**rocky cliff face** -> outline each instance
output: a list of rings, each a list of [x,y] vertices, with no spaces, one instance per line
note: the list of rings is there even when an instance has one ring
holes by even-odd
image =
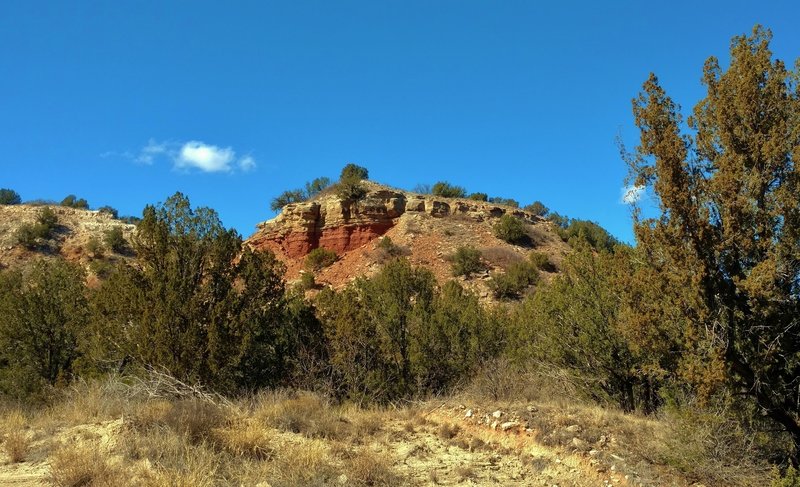
[[[255,249],[269,249],[292,259],[301,258],[314,249],[320,247],[329,249],[341,254],[362,247],[392,229],[404,216],[425,215],[432,217],[458,216],[480,222],[510,213],[531,223],[537,223],[541,218],[516,209],[470,200],[442,198],[399,191],[365,181],[369,190],[365,197],[358,201],[341,200],[334,194],[323,195],[311,201],[287,205],[276,218],[259,224],[256,233],[247,240],[248,244]]]

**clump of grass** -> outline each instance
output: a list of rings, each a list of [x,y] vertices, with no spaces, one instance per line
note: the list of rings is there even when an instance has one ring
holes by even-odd
[[[345,462],[345,471],[349,481],[349,485],[362,486],[387,486],[404,485],[404,479],[392,469],[389,461],[385,458],[369,451],[361,451],[352,458]]]
[[[449,440],[455,437],[460,432],[460,428],[458,425],[447,423],[443,423],[440,427],[438,431],[438,436],[443,439]]]
[[[254,421],[244,419],[233,423],[230,427],[224,428],[220,428],[214,431],[214,442],[225,451],[237,456],[241,456],[258,460],[264,460],[270,458],[274,455],[275,451],[272,445],[272,437],[263,426]]]
[[[186,436],[191,442],[196,443],[210,438],[213,430],[221,426],[225,418],[223,412],[219,406],[204,400],[192,398],[193,399],[184,399],[176,401],[166,414],[163,420],[166,425],[178,434]]]
[[[467,465],[460,465],[455,468],[455,473],[461,483],[469,479],[476,479],[477,475],[474,469]]]
[[[257,408],[255,416],[268,425],[284,431],[302,434],[311,438],[323,438],[336,439],[342,437],[345,433],[345,424],[341,419],[340,415],[318,396],[310,393],[300,393],[296,397],[284,398],[278,398],[274,396],[263,398]]]
[[[22,462],[26,459],[30,445],[30,441],[26,431],[26,419],[22,412],[15,410],[7,414],[3,422],[3,429],[5,430],[3,447],[11,463],[18,463]]]
[[[98,444],[94,444],[90,446],[65,446],[55,451],[49,458],[50,468],[50,479],[53,484],[59,487],[72,487],[85,486],[112,487],[124,484],[121,470],[111,465],[106,457],[100,453]]]
[[[339,473],[333,464],[323,444],[315,439],[298,444],[291,443],[282,445],[272,466],[272,471],[268,480],[270,485],[274,487],[291,487],[300,485],[307,486],[321,486],[330,485]]]

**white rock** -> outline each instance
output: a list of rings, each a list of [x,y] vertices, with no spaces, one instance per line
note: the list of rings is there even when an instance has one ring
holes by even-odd
[[[502,411],[498,410],[496,410],[496,411],[492,413],[492,417],[496,418],[500,418],[503,414]]]
[[[472,409],[468,409],[465,414],[466,419],[467,418],[471,418],[473,415],[473,411]]]
[[[514,421],[510,421],[501,424],[500,427],[502,431],[507,431],[513,428],[515,428],[520,424]]]

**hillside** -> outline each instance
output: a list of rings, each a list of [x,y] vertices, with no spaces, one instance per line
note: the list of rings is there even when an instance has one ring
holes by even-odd
[[[489,298],[488,278],[492,272],[505,270],[512,263],[522,261],[534,249],[547,255],[550,261],[557,266],[569,248],[558,235],[552,222],[517,208],[462,198],[447,198],[404,191],[368,181],[363,181],[368,193],[358,201],[341,200],[334,191],[328,190],[305,202],[289,204],[274,219],[260,223],[257,230],[246,242],[251,248],[272,250],[287,266],[287,280],[296,280],[304,269],[304,259],[311,250],[322,247],[336,252],[339,260],[315,274],[317,282],[339,288],[357,277],[374,275],[387,257],[380,245],[381,238],[388,237],[412,263],[430,268],[440,282],[453,278],[448,258],[460,246],[472,246],[481,252],[487,268],[469,281],[460,277],[462,284],[475,290],[483,298]],[[524,221],[530,241],[525,245],[512,245],[496,237],[492,230],[499,218],[507,213]]]
[[[19,205],[0,205],[0,268],[17,266],[25,263],[35,256],[46,255],[54,257],[61,257],[69,261],[78,262],[88,269],[93,261],[111,260],[122,256],[116,255],[104,248],[101,255],[90,252],[90,241],[95,240],[102,243],[110,229],[121,228],[124,239],[129,240],[136,227],[113,218],[109,213],[54,205],[47,206],[22,204]],[[35,224],[43,208],[51,208],[57,219],[50,236],[37,242],[37,248],[30,249],[18,243],[17,233],[22,226]]]

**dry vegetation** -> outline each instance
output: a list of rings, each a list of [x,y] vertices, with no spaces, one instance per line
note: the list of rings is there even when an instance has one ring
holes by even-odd
[[[3,463],[0,467],[0,484],[73,486],[86,485],[196,486],[241,485],[277,486],[506,485],[764,485],[770,482],[770,469],[749,457],[740,437],[725,424],[704,418],[669,416],[653,419],[563,400],[544,400],[542,395],[554,392],[531,386],[497,399],[478,382],[459,396],[400,407],[366,408],[334,403],[318,395],[299,391],[264,392],[231,402],[156,375],[145,381],[115,378],[100,382],[82,383],[63,393],[62,399],[27,416],[9,406],[3,416]]]

